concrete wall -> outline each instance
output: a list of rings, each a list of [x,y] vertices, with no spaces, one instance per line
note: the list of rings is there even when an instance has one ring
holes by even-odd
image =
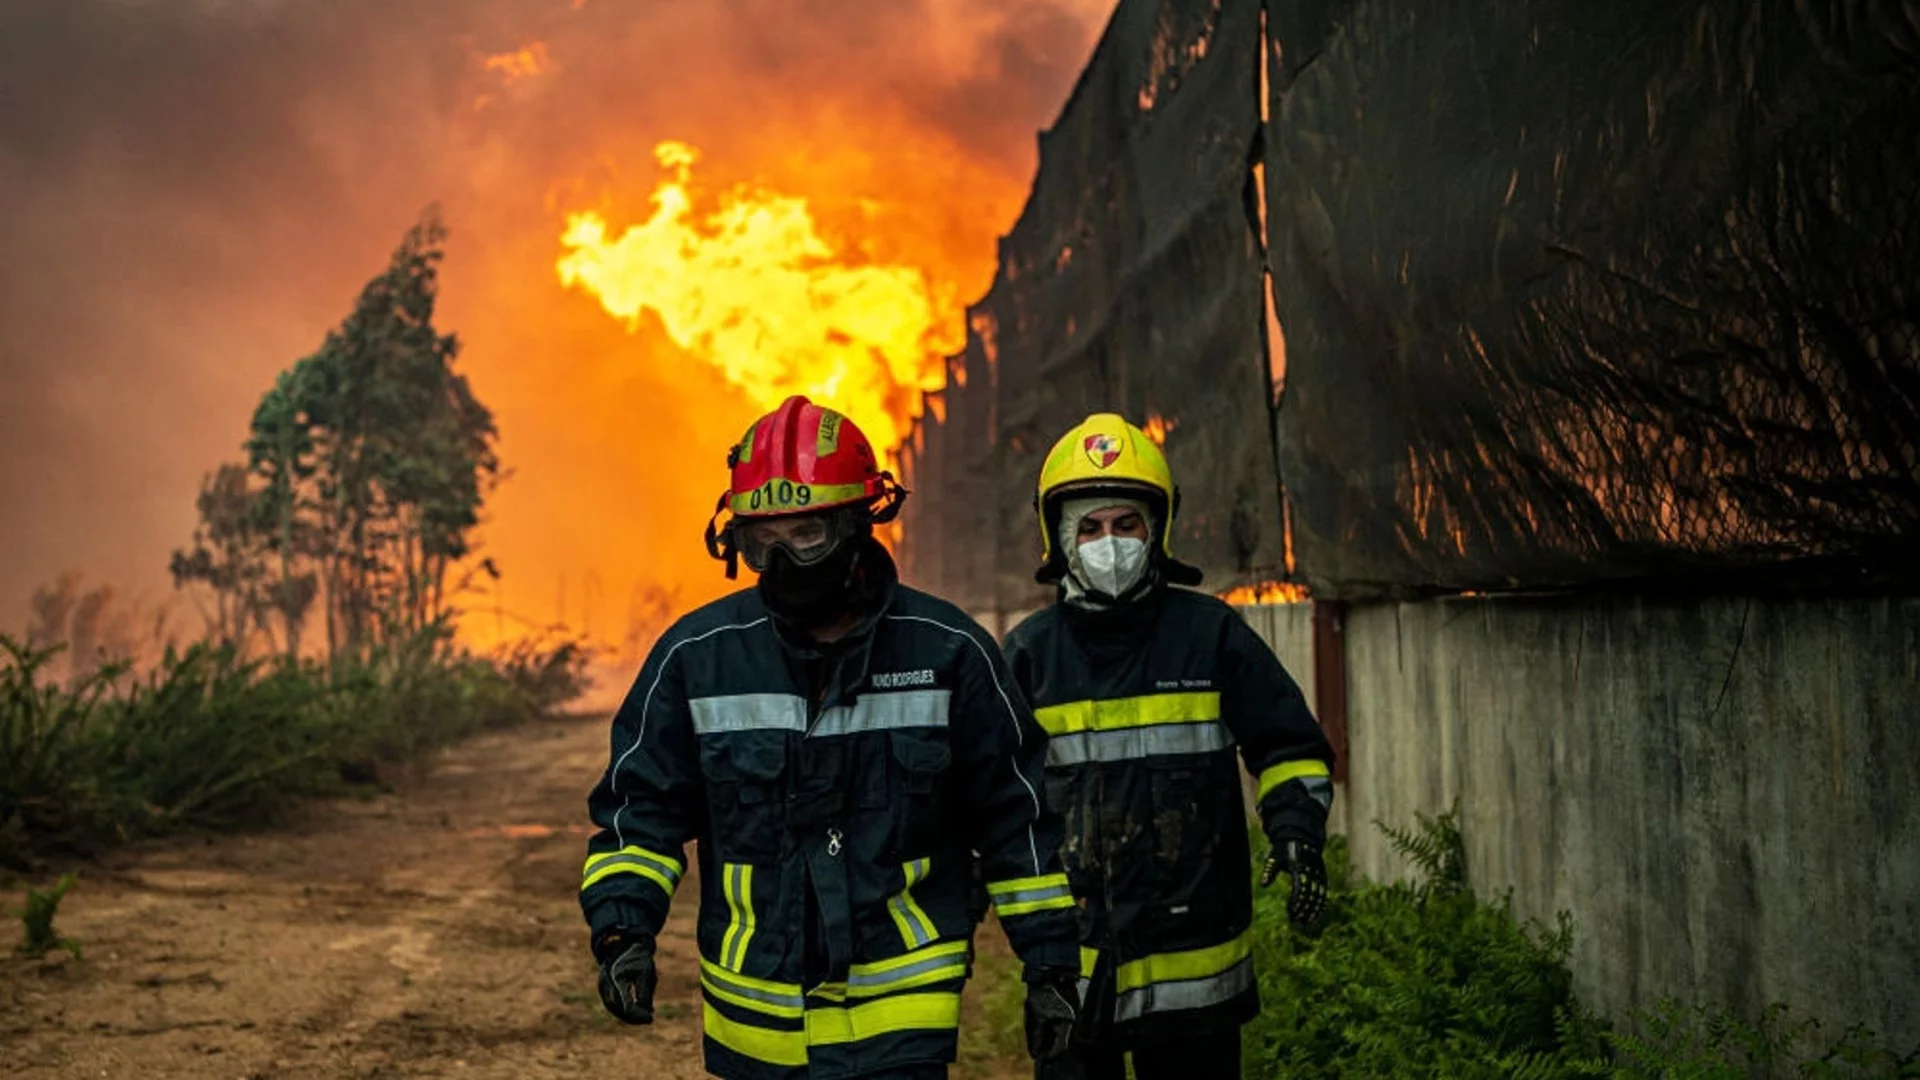
[[[1249,606],[1239,609],[1247,622],[1273,649],[1288,671],[1300,685],[1309,703],[1315,702],[1314,670],[1313,666],[1311,605],[1304,603]]]
[[[1920,625],[1920,600],[1794,603],[1734,600],[1680,603],[1466,598],[1352,609],[1347,620],[1349,779],[1338,793],[1335,827],[1348,834],[1362,872],[1383,879],[1404,871],[1371,822],[1404,825],[1459,801],[1472,881],[1485,896],[1511,889],[1519,914],[1546,919],[1565,909],[1576,918],[1575,973],[1583,997],[1617,1015],[1670,996],[1754,1014],[1776,999],[1839,1027],[1865,1022],[1902,1049],[1920,1042]],[[1312,696],[1308,607],[1291,605],[1246,611]]]

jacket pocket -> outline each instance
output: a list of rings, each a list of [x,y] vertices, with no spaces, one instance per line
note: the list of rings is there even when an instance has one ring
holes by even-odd
[[[895,731],[888,734],[889,748],[902,789],[906,794],[923,796],[932,794],[936,791],[940,778],[951,764],[951,749],[944,730],[929,729],[925,731]]]
[[[701,741],[702,769],[708,783],[708,798],[712,827],[711,841],[722,859],[743,862],[770,860],[780,856],[786,830],[784,818],[784,782],[787,768],[785,735],[766,733],[743,733],[708,736]]]
[[[895,825],[892,849],[895,855],[904,859],[930,852],[936,848],[953,846],[951,837],[944,835],[958,823],[945,821],[941,795],[944,776],[951,764],[952,752],[943,729],[896,731],[888,733],[888,752],[891,759],[890,784],[894,794],[891,810]]]

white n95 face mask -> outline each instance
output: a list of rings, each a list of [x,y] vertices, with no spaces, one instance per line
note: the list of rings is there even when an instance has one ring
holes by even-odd
[[[1145,539],[1106,536],[1077,546],[1076,552],[1085,585],[1112,598],[1120,598],[1140,582],[1147,568],[1149,548]]]

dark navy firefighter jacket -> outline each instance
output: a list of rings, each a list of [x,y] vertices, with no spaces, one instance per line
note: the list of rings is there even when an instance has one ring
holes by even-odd
[[[1237,611],[1212,596],[1164,586],[1137,603],[1095,612],[1057,603],[1022,622],[1009,635],[1005,648],[1015,678],[1049,736],[1046,772],[1049,804],[1065,816],[1064,863],[1078,899],[1088,1025],[1099,1043],[1137,1046],[1237,1026],[1259,1011],[1249,938],[1252,904],[1248,823],[1240,777],[1241,763],[1254,775],[1262,808],[1291,784],[1326,806],[1333,753],[1292,677]]]
[[[1045,736],[1020,696],[991,637],[953,605],[896,584],[881,612],[828,655],[783,638],[753,589],[713,602],[682,618],[657,642],[612,725],[611,764],[589,799],[598,832],[589,842],[580,901],[594,935],[613,927],[658,934],[694,842],[699,868],[698,941],[707,1069],[730,1080],[840,1077],[911,1064],[952,1061],[980,889],[971,866],[977,851],[986,890],[1014,948],[1028,964],[1072,968],[1076,963],[1074,903],[1059,860],[1060,820],[1043,801]]]

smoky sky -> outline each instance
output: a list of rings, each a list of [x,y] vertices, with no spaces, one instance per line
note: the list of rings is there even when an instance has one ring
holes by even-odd
[[[650,167],[646,149],[660,137],[696,139],[717,163],[785,160],[789,177],[805,169],[810,140],[858,138],[873,115],[939,133],[958,167],[1027,179],[1036,132],[1054,118],[1106,16],[1106,0],[474,0],[9,0],[0,6],[0,591],[0,629],[19,623],[29,590],[68,569],[156,601],[167,595],[166,554],[189,539],[201,475],[236,456],[252,406],[276,372],[314,349],[425,205],[438,203],[453,230],[448,279],[472,285],[443,309],[498,309],[506,258],[541,257],[554,230],[556,190],[611,190]],[[541,41],[550,63],[538,76],[510,80],[483,59]],[[486,319],[462,331],[471,350],[488,349]],[[876,135],[875,182],[894,167]],[[1012,218],[978,226],[1004,232]]]

